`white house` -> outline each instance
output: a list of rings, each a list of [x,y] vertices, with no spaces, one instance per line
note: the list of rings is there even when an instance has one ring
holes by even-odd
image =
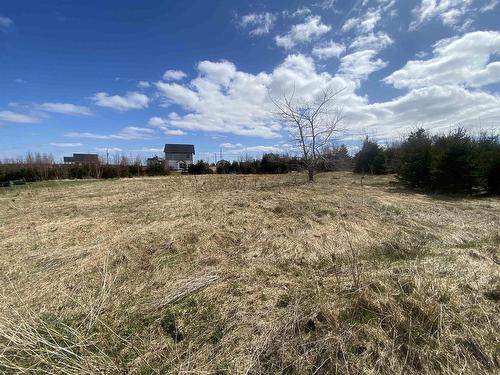
[[[194,145],[184,144],[165,144],[164,150],[165,156],[165,167],[170,169],[179,170],[186,169],[189,165],[193,164],[194,157],[195,151]]]

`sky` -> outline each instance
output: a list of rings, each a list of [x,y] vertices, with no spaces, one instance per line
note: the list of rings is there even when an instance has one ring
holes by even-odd
[[[364,137],[369,136],[383,143],[397,140],[418,127],[444,133],[460,125],[474,132],[500,130],[500,0],[358,0],[266,1],[198,0],[182,1],[94,0],[78,1],[3,0],[0,4],[0,158],[15,157],[30,152],[52,153],[57,159],[76,152],[115,153],[145,157],[160,155],[165,143],[187,143],[195,145],[197,158],[212,161],[216,158],[235,159],[243,155],[258,156],[265,152],[294,152],[286,127],[274,115],[273,99],[292,92],[301,100],[308,101],[324,89],[339,91],[334,104],[343,110],[342,130],[335,134],[335,143],[346,143],[353,151]]]

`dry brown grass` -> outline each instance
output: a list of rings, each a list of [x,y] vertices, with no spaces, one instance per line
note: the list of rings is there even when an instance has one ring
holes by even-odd
[[[499,312],[500,200],[432,197],[401,190],[391,183],[391,177],[367,177],[361,187],[359,177],[346,173],[319,174],[316,184],[306,184],[304,175],[266,176],[179,176],[109,181],[51,182],[0,190],[0,372],[13,373],[206,373],[416,373],[495,373],[500,369]]]

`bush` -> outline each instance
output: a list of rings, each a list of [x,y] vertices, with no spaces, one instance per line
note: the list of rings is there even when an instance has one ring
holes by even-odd
[[[423,129],[419,129],[416,131],[411,133],[406,140],[402,143],[397,151],[400,162],[398,179],[408,186],[415,188],[425,188],[429,186],[431,179],[432,144],[432,140],[428,133]]]
[[[429,191],[436,191],[448,193],[475,194],[479,193],[500,194],[500,144],[498,136],[482,134],[479,138],[472,138],[464,129],[460,128],[446,135],[439,135],[432,137],[422,129],[412,132],[397,150],[401,162],[397,171],[399,180],[405,185],[412,188],[422,188]]]
[[[431,167],[431,185],[434,190],[438,190],[450,193],[471,193],[473,189],[477,184],[476,178],[478,177],[475,170],[474,145],[471,139],[463,129],[459,129],[447,135],[435,136]]]
[[[486,191],[492,194],[500,194],[500,141],[498,135],[489,135],[482,133],[477,142],[477,152],[476,165],[478,169],[479,178]]]
[[[191,174],[195,175],[208,174],[213,173],[208,163],[204,162],[203,160],[199,160],[196,164],[193,164],[189,165],[188,169],[188,173]]]
[[[261,161],[260,166],[260,173],[278,174],[289,173],[289,162],[290,158],[276,154],[268,153],[270,154],[264,154]]]
[[[228,161],[224,160],[220,160],[216,165],[216,173],[219,174],[226,174],[231,173],[231,163]]]
[[[367,137],[363,144],[362,148],[356,155],[354,159],[355,164],[354,171],[356,173],[361,173],[382,174],[386,172],[385,165],[385,160],[384,151],[376,142],[370,141]]]
[[[101,178],[106,179],[116,178],[119,177],[118,171],[116,167],[111,165],[104,165],[102,171]]]

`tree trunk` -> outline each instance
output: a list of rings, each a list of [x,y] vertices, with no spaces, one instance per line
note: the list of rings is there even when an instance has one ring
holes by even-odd
[[[310,182],[314,182],[314,168],[310,167],[308,169],[308,181]]]

